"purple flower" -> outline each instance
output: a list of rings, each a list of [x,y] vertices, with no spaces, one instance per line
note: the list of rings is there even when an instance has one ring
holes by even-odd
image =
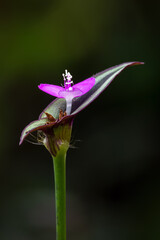
[[[41,84],[38,86],[40,90],[41,90],[49,94],[58,98],[65,98],[66,102],[66,111],[67,115],[69,115],[71,111],[72,103],[73,98],[82,96],[82,95],[86,93],[94,86],[95,82],[95,78],[93,77],[87,79],[77,84],[73,85],[72,76],[67,70],[65,70],[65,74],[62,74],[64,79],[64,87],[56,86],[58,85],[45,84]]]

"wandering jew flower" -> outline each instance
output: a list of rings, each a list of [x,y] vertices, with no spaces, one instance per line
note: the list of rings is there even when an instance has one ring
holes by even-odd
[[[48,150],[51,148],[48,145],[47,136],[51,135],[60,125],[68,125],[71,132],[73,120],[76,114],[82,110],[98,97],[108,86],[119,73],[127,67],[129,66],[143,64],[142,62],[128,62],[110,68],[103,71],[81,82],[74,85],[73,83],[71,74],[65,69],[65,74],[62,74],[64,79],[64,87],[48,84],[41,84],[37,87],[43,91],[47,93],[56,97],[56,99],[47,106],[40,115],[38,120],[32,122],[27,126],[26,126],[22,132],[20,140],[20,145],[27,136],[33,132],[38,131],[42,131],[44,136],[45,137],[41,140]],[[55,149],[54,154],[50,150],[51,155],[55,155],[62,144],[62,140],[66,138],[62,133],[61,141],[54,136],[54,145]],[[68,140],[70,141],[70,137]]]
[[[56,217],[56,240],[66,240],[66,200],[65,177],[65,164],[67,149],[68,151],[71,136],[72,126],[73,120],[76,115],[98,97],[108,86],[119,73],[127,67],[133,65],[144,64],[140,62],[127,62],[129,63],[124,63],[105,70],[81,82],[74,85],[73,83],[71,74],[66,70],[64,75],[63,73],[64,83],[64,87],[48,84],[40,84],[38,87],[43,91],[47,93],[56,97],[56,99],[47,106],[40,115],[38,120],[31,122],[22,132],[20,140],[20,145],[24,140],[25,138],[33,132],[37,131],[41,137],[41,141],[48,150],[53,158],[54,170],[55,183]]]
[[[87,79],[79,83],[74,85],[72,79],[72,75],[66,70],[65,69],[65,74],[62,74],[62,75],[64,79],[64,87],[48,84],[41,84],[38,86],[40,90],[44,91],[45,92],[58,98],[65,98],[66,102],[66,111],[67,115],[69,115],[71,111],[72,103],[73,98],[82,96],[84,94],[87,92],[94,86],[95,82],[95,78],[93,77]]]

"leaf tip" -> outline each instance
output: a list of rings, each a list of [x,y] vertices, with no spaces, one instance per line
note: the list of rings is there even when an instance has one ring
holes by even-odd
[[[132,65],[141,65],[146,64],[144,62],[136,61],[131,64]]]

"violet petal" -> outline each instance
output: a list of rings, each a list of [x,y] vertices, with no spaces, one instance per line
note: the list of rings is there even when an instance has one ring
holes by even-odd
[[[94,86],[95,82],[95,78],[94,77],[90,77],[92,78],[89,78],[74,85],[73,87],[78,89],[83,92],[84,95],[86,92],[87,92]]]
[[[56,85],[48,84],[40,84],[38,87],[39,89],[51,95],[56,97],[60,97],[59,94],[59,92],[64,90],[64,88]]]

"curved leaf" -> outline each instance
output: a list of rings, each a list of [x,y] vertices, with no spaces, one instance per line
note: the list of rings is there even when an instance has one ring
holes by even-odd
[[[26,137],[32,132],[38,130],[47,123],[47,119],[43,119],[39,120],[36,120],[27,125],[24,129],[21,134],[19,145],[23,142]]]
[[[85,94],[77,98],[73,99],[72,108],[72,114],[77,114],[98,97],[108,86],[119,73],[127,67],[130,66],[134,65],[143,64],[142,62],[127,62],[129,63],[124,63],[113,67],[105,70],[93,76],[95,79],[95,84],[90,91],[89,91]]]

